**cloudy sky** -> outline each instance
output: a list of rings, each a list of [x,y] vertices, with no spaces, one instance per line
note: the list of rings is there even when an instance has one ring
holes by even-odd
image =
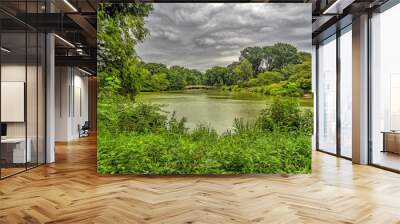
[[[249,46],[261,46],[272,45],[277,42],[283,42],[292,44],[302,51],[311,51],[311,4],[304,4],[252,3],[248,4],[232,3],[210,4],[186,4],[156,3],[152,12],[146,20],[146,26],[150,31],[150,35],[143,43],[138,45],[136,49],[139,56],[146,62],[154,62],[163,63],[169,66],[176,65],[198,69],[202,71],[216,65],[227,65],[234,61],[237,61],[241,50]]]

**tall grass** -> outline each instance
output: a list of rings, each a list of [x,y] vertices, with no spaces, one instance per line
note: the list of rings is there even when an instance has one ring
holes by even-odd
[[[312,113],[298,110],[298,104],[294,101],[285,101],[277,100],[272,105],[261,112],[256,122],[249,123],[239,118],[234,120],[233,129],[219,136],[212,127],[205,125],[198,125],[195,129],[190,131],[185,128],[185,119],[178,120],[174,116],[169,116],[158,106],[123,101],[117,97],[112,99],[101,99],[99,103],[98,167],[98,172],[104,174],[233,174],[256,173],[309,173],[311,169],[311,141]]]

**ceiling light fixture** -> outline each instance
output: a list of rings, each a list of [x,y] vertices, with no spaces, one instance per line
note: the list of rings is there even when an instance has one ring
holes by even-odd
[[[53,35],[58,38],[58,39],[62,41],[66,44],[73,48],[75,48],[75,45],[74,45],[70,42],[60,36],[56,34]]]
[[[327,8],[322,14],[326,15],[329,14],[342,14],[344,9],[350,5],[355,1],[353,0],[337,0]]]
[[[78,10],[67,0],[63,0],[65,4],[67,4],[74,12],[78,12]]]
[[[10,53],[12,51],[6,48],[2,47],[0,48],[2,52],[3,51],[7,53]]]
[[[84,73],[90,76],[91,76],[93,75],[89,72],[78,67],[78,71],[79,70]]]

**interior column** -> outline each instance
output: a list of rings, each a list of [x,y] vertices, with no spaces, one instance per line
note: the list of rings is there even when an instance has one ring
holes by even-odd
[[[364,14],[353,19],[352,30],[352,71],[352,114],[352,162],[359,164],[368,164],[368,15]]]

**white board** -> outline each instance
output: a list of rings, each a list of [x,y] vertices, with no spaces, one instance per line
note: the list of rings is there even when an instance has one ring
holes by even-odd
[[[24,122],[24,99],[25,91],[24,82],[1,82],[1,122]]]

